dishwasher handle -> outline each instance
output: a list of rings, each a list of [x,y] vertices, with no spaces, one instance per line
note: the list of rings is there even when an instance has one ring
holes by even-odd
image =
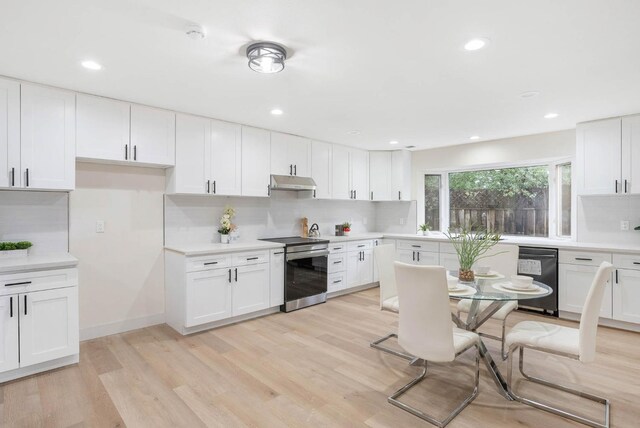
[[[534,259],[539,258],[557,258],[557,256],[556,255],[546,254],[536,254],[520,253],[519,255],[519,259],[520,258],[526,257]]]

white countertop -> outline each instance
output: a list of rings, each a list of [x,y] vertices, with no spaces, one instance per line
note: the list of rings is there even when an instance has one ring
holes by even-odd
[[[14,273],[37,270],[57,268],[74,267],[78,264],[78,259],[77,259],[68,253],[55,253],[57,254],[41,255],[30,255],[25,257],[7,258],[0,258],[0,273],[4,274],[9,273]]]
[[[189,256],[211,254],[216,254],[232,252],[280,248],[284,247],[284,244],[273,242],[254,240],[256,241],[235,242],[228,244],[215,243],[203,244],[189,244],[164,246],[165,249]]]
[[[321,237],[321,239],[327,239],[331,242],[341,242],[361,240],[374,239],[381,239],[384,235],[381,233],[363,233],[359,234],[351,234],[348,236],[333,236]]]

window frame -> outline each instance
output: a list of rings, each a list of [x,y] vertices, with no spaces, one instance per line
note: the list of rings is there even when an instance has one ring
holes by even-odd
[[[418,195],[417,202],[421,208],[418,211],[418,224],[423,224],[425,220],[425,198],[424,175],[440,175],[440,218],[441,232],[447,231],[450,225],[449,220],[449,173],[493,169],[516,168],[540,166],[546,166],[549,174],[549,232],[546,238],[575,241],[576,235],[577,203],[575,181],[575,159],[571,157],[544,159],[536,161],[510,162],[502,162],[468,166],[464,167],[425,169],[420,171],[421,185],[421,190]],[[558,166],[569,162],[572,166],[571,182],[571,236],[563,236],[558,234],[558,225],[559,217],[557,208],[559,195],[558,188]],[[520,238],[537,238],[518,235],[504,235],[508,236],[516,236]]]

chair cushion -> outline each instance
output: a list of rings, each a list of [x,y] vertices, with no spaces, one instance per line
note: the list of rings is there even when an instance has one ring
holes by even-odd
[[[500,320],[504,320],[513,310],[517,309],[517,301],[509,301],[503,305],[497,312],[493,314],[491,318]],[[457,305],[457,311],[465,313],[469,313],[471,308],[472,299],[461,299]],[[479,304],[479,310],[482,311],[486,309],[493,302],[488,300],[482,300]]]
[[[510,348],[513,344],[528,345],[543,348],[557,352],[561,352],[578,356],[579,354],[579,330],[574,328],[566,327],[542,322],[532,321],[524,321],[517,324],[510,330],[505,339],[506,347]]]
[[[453,332],[454,348],[456,353],[457,353],[467,348],[473,344],[479,341],[479,337],[476,333],[454,327]]]
[[[382,309],[385,310],[393,312],[399,312],[399,308],[398,297],[396,296],[391,298],[387,299],[382,302]]]

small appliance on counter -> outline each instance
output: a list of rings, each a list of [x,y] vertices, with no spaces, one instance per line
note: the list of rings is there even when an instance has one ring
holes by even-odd
[[[319,227],[317,223],[313,223],[311,227],[309,228],[308,235],[309,238],[320,238],[320,234]]]
[[[342,224],[338,225],[335,225],[335,236],[344,236],[344,229]]]

